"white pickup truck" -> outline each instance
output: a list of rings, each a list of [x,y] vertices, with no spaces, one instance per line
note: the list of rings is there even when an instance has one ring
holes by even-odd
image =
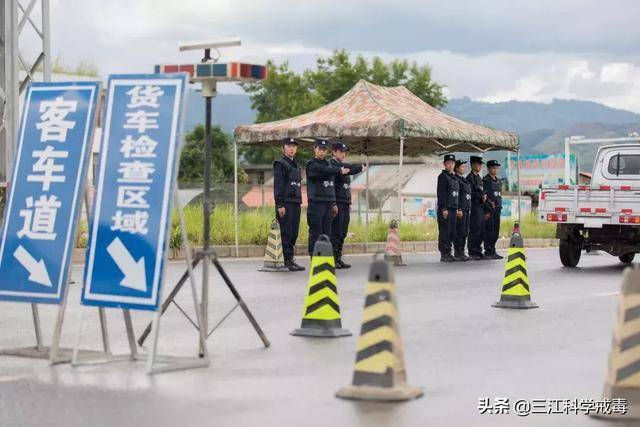
[[[556,236],[559,240],[559,252],[562,265],[569,267],[577,267],[582,251],[601,250],[618,257],[622,263],[632,263],[635,253],[640,252],[640,144],[623,144],[599,147],[593,169],[591,185],[543,187],[540,191],[538,212],[540,221],[557,223]]]

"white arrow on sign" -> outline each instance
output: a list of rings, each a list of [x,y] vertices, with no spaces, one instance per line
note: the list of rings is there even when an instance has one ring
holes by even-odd
[[[137,262],[133,257],[129,251],[119,238],[120,237],[115,237],[113,241],[107,246],[107,251],[124,275],[124,277],[120,283],[121,287],[122,286],[140,291],[146,291],[147,289],[144,257],[141,257]]]
[[[27,280],[49,287],[53,287],[43,259],[38,261],[21,245],[19,245],[14,252],[14,256],[19,262],[30,274]]]

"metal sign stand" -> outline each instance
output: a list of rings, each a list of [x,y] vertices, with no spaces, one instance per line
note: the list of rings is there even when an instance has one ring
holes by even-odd
[[[114,355],[108,354],[101,357],[88,357],[80,358],[78,353],[83,328],[84,312],[82,313],[78,328],[72,361],[72,366],[93,365],[123,361],[146,361],[146,372],[150,374],[202,367],[208,367],[209,361],[204,335],[200,327],[198,343],[200,350],[204,349],[204,354],[201,358],[158,355],[157,350],[161,314],[159,310],[155,312],[152,325],[153,335],[151,347],[149,354],[145,355],[138,353],[135,338],[133,326],[129,309],[122,309],[130,354]],[[197,326],[201,325],[197,288],[193,271],[190,251],[187,243],[187,235],[182,206],[180,206],[176,190],[174,194],[175,205],[178,211],[187,267],[187,275],[190,280],[194,306],[197,316]],[[177,188],[177,182],[174,182],[175,188]]]
[[[3,350],[1,354],[12,356],[35,358],[48,359],[50,365],[70,362],[72,359],[72,352],[79,351],[76,349],[60,348],[60,343],[64,318],[68,299],[69,289],[73,282],[70,279],[73,262],[70,262],[68,268],[68,279],[63,296],[56,318],[51,347],[43,345],[41,324],[40,321],[39,308],[37,303],[31,303],[32,312],[36,342],[36,346],[32,347],[9,349]],[[104,354],[110,353],[107,324],[104,308],[98,308],[102,337]],[[85,186],[84,191],[83,200],[87,214],[87,219],[89,216],[89,208],[87,187]],[[86,350],[82,350],[82,354],[103,354],[102,352]],[[77,230],[76,235],[76,240],[79,233]]]
[[[205,99],[205,142],[204,149],[205,153],[204,164],[204,190],[203,213],[204,217],[203,232],[203,248],[195,256],[193,260],[187,259],[187,269],[162,305],[161,309],[157,314],[158,318],[166,311],[170,304],[174,303],[191,324],[199,330],[205,341],[229,316],[236,308],[240,307],[257,333],[265,347],[270,347],[270,342],[223,268],[217,259],[217,255],[210,245],[210,217],[211,213],[210,196],[211,185],[212,117],[212,99],[216,94],[216,80],[212,78],[202,81],[202,95]],[[209,264],[212,263],[237,301],[236,305],[210,330],[208,326],[209,284]],[[175,301],[176,296],[188,278],[193,278],[192,271],[203,260],[202,290],[200,310],[195,309],[201,321],[197,322],[200,328]],[[138,344],[142,346],[149,334],[154,329],[150,323],[138,339]],[[201,62],[205,63],[211,61],[210,49],[205,49],[205,56]],[[183,232],[183,244],[185,248],[185,254],[188,254],[188,243],[186,232]],[[207,351],[204,341],[200,349],[200,357],[206,357]]]

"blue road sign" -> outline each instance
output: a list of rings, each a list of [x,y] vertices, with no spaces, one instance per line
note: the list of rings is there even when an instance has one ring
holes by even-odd
[[[148,310],[157,310],[166,254],[167,236],[179,145],[181,137],[181,121],[187,79],[186,74],[155,74],[151,75],[117,75],[109,78],[97,188],[92,226],[90,232],[82,304],[89,305]]]
[[[63,296],[67,281],[70,260],[75,241],[76,228],[87,165],[88,156],[91,151],[95,108],[99,90],[99,83],[33,83],[27,89],[19,133],[18,145],[8,200],[5,210],[0,249],[0,300],[59,304]]]

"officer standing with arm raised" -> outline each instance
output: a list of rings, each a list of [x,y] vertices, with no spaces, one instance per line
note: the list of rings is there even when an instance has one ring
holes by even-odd
[[[283,253],[285,265],[290,271],[304,271],[304,267],[297,264],[294,257],[295,253],[295,246],[298,235],[302,202],[301,189],[301,171],[295,159],[299,142],[292,138],[285,138],[282,142],[283,157],[273,163],[274,173],[274,197],[276,208],[276,217],[280,225]]]
[[[441,254],[440,262],[454,262],[455,260],[451,254],[452,243],[455,239],[456,222],[458,213],[459,183],[453,172],[455,164],[455,156],[451,154],[444,155],[444,169],[438,177],[437,190],[437,215],[439,230],[438,248]]]
[[[315,243],[319,236],[323,234],[331,237],[331,230],[332,220],[338,213],[334,183],[335,177],[339,175],[346,175],[350,172],[348,168],[336,166],[332,166],[326,157],[329,144],[327,140],[323,139],[316,139],[314,143],[314,157],[308,161],[306,167],[308,204],[307,211],[307,219],[309,230],[308,249],[311,256]]]
[[[495,246],[499,236],[502,202],[502,180],[497,177],[500,164],[494,160],[487,161],[488,174],[483,179],[483,185],[487,195],[487,203],[489,207],[488,215],[485,215],[484,240],[485,259],[502,259],[503,257],[497,254]]]
[[[335,175],[335,185],[336,205],[338,209],[338,213],[333,219],[331,229],[331,241],[333,248],[336,268],[340,269],[345,268],[351,268],[350,264],[346,263],[342,257],[342,247],[347,234],[350,221],[351,189],[351,175],[355,175],[366,169],[366,166],[343,163],[345,159],[348,148],[346,144],[340,141],[332,143],[333,155],[331,161],[331,165],[335,167],[344,167],[350,170],[347,175]]]
[[[482,249],[482,244],[483,240],[486,202],[487,198],[484,189],[483,180],[481,176],[483,161],[482,157],[476,156],[470,156],[471,172],[467,175],[466,180],[470,185],[471,189],[471,208],[469,222],[468,253],[471,259],[476,260],[483,260]]]
[[[464,177],[466,161],[456,160],[454,170],[456,179],[458,180],[460,189],[459,193],[458,212],[456,224],[456,232],[454,246],[454,259],[457,261],[468,261],[472,259],[465,254],[465,246],[467,241],[467,237],[469,233],[469,221],[471,206],[471,187]]]

